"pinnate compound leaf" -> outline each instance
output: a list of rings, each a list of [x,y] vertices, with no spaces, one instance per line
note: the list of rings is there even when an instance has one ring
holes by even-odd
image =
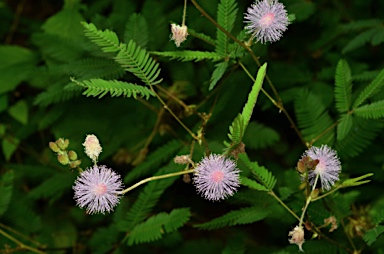
[[[117,97],[122,96],[129,97],[133,96],[136,100],[137,95],[144,97],[148,100],[151,96],[155,96],[153,92],[149,89],[147,87],[141,86],[134,84],[121,81],[113,80],[93,79],[81,81],[77,81],[71,77],[71,81],[75,83],[80,86],[87,88],[83,93],[83,95],[97,97],[101,98],[108,93],[110,93],[112,97]]]
[[[182,226],[188,221],[191,214],[189,208],[181,208],[175,209],[169,214],[165,213],[160,213],[149,218],[146,221],[135,226],[131,232],[128,238],[128,245],[130,245],[158,240],[166,233],[170,233],[176,230]]]
[[[374,102],[370,104],[364,105],[355,109],[354,112],[357,116],[362,117],[368,119],[374,119],[383,118],[384,116],[384,100],[382,100],[380,101]]]
[[[193,61],[197,62],[199,61],[206,60],[217,61],[223,59],[223,58],[224,57],[219,54],[214,52],[196,51],[189,50],[186,50],[182,51],[162,51],[164,52],[155,51],[151,52],[152,54],[166,57],[170,57],[170,60],[178,60],[183,62],[188,61]]]
[[[377,226],[369,230],[364,234],[363,238],[366,243],[370,246],[374,243],[377,239],[384,231],[384,226],[382,225],[377,225]]]
[[[257,162],[251,162],[246,154],[239,154],[239,160],[243,162],[245,166],[249,168],[255,176],[258,181],[269,191],[271,191],[275,185],[276,183],[276,179],[272,174],[272,173],[262,166],[259,166]]]
[[[224,61],[224,62],[219,63],[215,65],[216,69],[214,70],[212,74],[211,81],[209,88],[209,92],[210,91],[215,87],[217,83],[223,76],[228,67],[228,61]]]
[[[347,61],[343,60],[343,59],[338,62],[336,70],[335,79],[335,91],[336,109],[341,113],[348,111],[350,106],[351,106],[352,88],[352,78],[350,68],[347,62]]]
[[[366,87],[364,89],[358,96],[353,105],[353,109],[355,109],[357,108],[364,103],[367,99],[371,97],[380,91],[381,88],[384,84],[384,69],[383,69],[370,84]]]
[[[353,116],[350,114],[344,114],[340,120],[340,121],[337,127],[337,139],[340,140],[344,139],[351,129],[353,124]]]
[[[222,216],[205,223],[194,226],[204,230],[212,230],[223,227],[228,226],[240,225],[245,224],[249,224],[264,219],[270,212],[270,210],[260,206],[252,206],[232,211]]]

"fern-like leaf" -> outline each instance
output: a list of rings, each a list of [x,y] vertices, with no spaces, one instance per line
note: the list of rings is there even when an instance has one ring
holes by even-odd
[[[356,156],[366,148],[372,141],[377,135],[377,133],[384,127],[384,123],[381,119],[377,120],[367,119],[356,117],[353,120],[353,126],[346,137],[342,140],[336,142],[336,149],[341,157],[352,157]]]
[[[146,87],[141,86],[134,84],[121,81],[113,80],[93,79],[81,81],[78,81],[72,78],[70,80],[80,86],[87,88],[83,93],[83,95],[97,97],[101,98],[108,93],[110,93],[112,97],[116,97],[121,96],[129,97],[133,96],[135,98],[139,95],[146,98],[148,100],[151,96],[155,96],[151,90]]]
[[[246,104],[245,105],[241,114],[242,114],[245,128],[247,127],[251,117],[255,105],[261,88],[266,74],[267,63],[265,63],[259,68],[256,79],[252,87],[252,89],[248,96],[248,99]]]
[[[66,101],[80,95],[80,91],[82,90],[79,86],[75,85],[74,87],[69,85],[71,85],[74,83],[70,83],[63,87],[62,83],[58,83],[51,86],[45,91],[36,96],[36,97],[33,103],[42,107],[48,106],[48,105]],[[70,87],[67,89],[65,88]]]
[[[188,61],[193,61],[197,62],[199,61],[206,60],[217,61],[223,59],[223,58],[224,57],[219,54],[214,52],[196,51],[189,50],[186,50],[182,51],[162,51],[164,52],[155,51],[151,52],[152,54],[166,57],[170,57],[170,60],[178,60],[183,62]]]
[[[135,41],[140,47],[145,48],[147,45],[149,37],[148,32],[148,26],[145,18],[140,14],[135,13],[130,16],[129,20],[126,25],[124,35],[124,41],[127,42],[131,40]]]
[[[158,84],[162,81],[157,79],[160,73],[159,64],[155,62],[145,50],[137,46],[135,42],[131,40],[128,45],[122,44],[120,46],[122,49],[118,54],[115,59],[125,70],[130,72],[142,80],[145,84],[150,85]]]
[[[344,54],[362,46],[366,43],[371,41],[374,35],[378,33],[380,33],[381,28],[379,27],[374,27],[363,32],[358,35],[353,39],[343,48],[342,53]]]
[[[245,131],[244,122],[243,118],[241,114],[238,114],[238,115],[232,123],[230,127],[229,128],[230,132],[228,135],[229,139],[231,140],[233,144],[238,144],[241,142]]]
[[[269,191],[268,189],[261,184],[244,176],[241,176],[241,184],[250,188],[261,191]]]
[[[270,210],[260,206],[250,206],[252,207],[243,208],[239,210],[232,211],[222,216],[205,223],[196,225],[197,228],[205,230],[212,230],[223,227],[228,226],[240,225],[245,224],[249,224],[264,219],[270,212]]]
[[[295,111],[299,127],[302,131],[303,136],[306,141],[311,141],[329,129],[333,125],[333,121],[320,98],[313,93],[303,89],[301,94],[295,98],[295,104],[294,102]],[[331,143],[333,141],[334,133],[335,132],[329,131],[319,138],[315,144],[327,143]]]
[[[215,87],[217,83],[223,76],[228,67],[228,61],[224,61],[224,62],[219,63],[215,65],[216,69],[213,71],[210,83],[209,90],[210,91]]]
[[[378,238],[384,231],[384,226],[382,225],[377,225],[377,226],[369,230],[364,234],[363,238],[366,243],[370,246],[377,240],[377,236]]]
[[[384,68],[369,85],[360,93],[358,97],[355,101],[353,105],[353,109],[355,109],[364,103],[367,99],[371,97],[380,91],[380,89],[384,84]]]
[[[341,118],[337,127],[337,139],[340,140],[344,139],[345,137],[351,129],[353,124],[353,116],[350,114],[344,114]]]
[[[272,174],[272,173],[265,168],[266,167],[261,166],[256,162],[251,162],[246,154],[240,154],[239,156],[239,160],[244,163],[244,164],[247,168],[251,170],[251,171],[255,176],[258,181],[269,191],[271,191],[274,187],[276,183],[276,179]]]
[[[354,112],[356,115],[367,119],[374,119],[383,118],[384,116],[384,100],[382,100],[380,101],[374,102],[370,104],[366,105],[364,105],[355,109]]]
[[[130,245],[154,241],[160,239],[164,233],[170,233],[176,230],[182,226],[188,221],[191,214],[189,208],[178,208],[180,209],[175,209],[169,214],[165,213],[161,213],[150,217],[149,219],[142,223],[137,225],[131,232],[128,238],[128,245]]]
[[[116,58],[115,56],[115,61],[119,63],[126,71],[130,72],[134,75],[141,79],[145,84],[150,85],[157,84],[161,82],[161,80],[155,80],[159,77],[160,71],[159,64],[155,62],[145,50],[136,45],[136,43],[131,39],[128,44],[120,43],[118,38],[116,34],[108,29],[104,31],[98,30],[92,23],[88,24],[84,22],[82,22],[85,29],[85,35],[89,38],[96,44],[101,47],[104,52],[118,52]]]
[[[221,0],[218,6],[218,10],[217,15],[218,24],[223,27],[226,31],[230,32],[233,28],[235,22],[237,11],[237,4],[235,0]],[[229,52],[229,39],[227,35],[219,29],[217,29],[216,52],[222,55],[227,55]]]
[[[351,105],[352,89],[352,81],[351,72],[348,64],[347,61],[346,61],[342,59],[338,62],[336,70],[335,79],[335,93],[336,109],[341,113],[348,111]]]
[[[143,222],[156,204],[163,193],[172,183],[179,178],[173,177],[175,178],[167,178],[160,181],[153,181],[148,183],[140,193],[138,198],[131,208],[127,213],[124,219],[119,222],[118,226],[120,231],[126,231],[130,232],[136,225]],[[179,171],[183,168],[179,165],[175,164],[173,162],[160,169],[155,175],[161,175],[169,173]]]

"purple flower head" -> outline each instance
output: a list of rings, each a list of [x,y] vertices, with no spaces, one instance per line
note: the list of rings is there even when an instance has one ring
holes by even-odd
[[[212,154],[208,157],[205,157],[198,165],[195,170],[194,176],[193,180],[198,192],[202,194],[203,197],[209,200],[216,201],[223,199],[234,194],[240,182],[239,177],[239,169],[236,168],[236,163],[232,160],[228,158],[218,155]]]
[[[252,36],[257,38],[257,41],[259,41],[263,44],[267,42],[274,42],[279,40],[282,35],[282,33],[286,30],[289,23],[288,19],[288,15],[284,5],[280,3],[276,0],[258,0],[248,8],[247,13],[245,13],[245,17],[247,25],[246,28],[250,34],[252,32]]]
[[[82,208],[86,207],[86,210],[89,214],[110,212],[119,202],[119,194],[123,187],[121,179],[119,175],[110,169],[103,165],[101,166],[95,166],[86,170],[81,173],[75,182],[75,184],[73,187],[75,193],[74,197],[78,206]]]
[[[309,170],[308,174],[308,178],[311,185],[313,185],[316,177],[318,174],[321,181],[321,185],[323,190],[329,190],[334,183],[339,180],[339,174],[341,170],[340,160],[337,156],[336,151],[330,148],[326,145],[322,145],[320,148],[316,147],[312,147],[305,152],[303,156],[309,156],[313,160],[319,160],[319,161],[314,170]]]

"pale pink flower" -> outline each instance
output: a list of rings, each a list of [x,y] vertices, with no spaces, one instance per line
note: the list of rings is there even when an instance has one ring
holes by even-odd
[[[246,28],[251,35],[263,44],[267,42],[273,42],[277,41],[282,37],[282,33],[286,30],[289,23],[288,19],[288,15],[284,5],[280,3],[276,0],[258,0],[248,8],[245,17],[247,25]]]
[[[74,198],[77,204],[81,208],[85,207],[88,214],[111,212],[119,202],[120,197],[118,196],[123,188],[123,186],[120,175],[105,166],[96,166],[96,165],[82,172],[81,172],[77,179],[73,188],[75,192]]]
[[[305,241],[304,236],[304,231],[302,226],[296,226],[293,230],[289,232],[288,236],[291,236],[291,239],[289,239],[289,243],[292,244],[297,244],[299,248],[299,250],[303,252],[302,245]]]
[[[317,160],[319,161],[314,170],[308,170],[308,178],[311,185],[313,185],[318,174],[321,181],[321,185],[323,190],[329,190],[334,183],[339,180],[339,174],[341,170],[341,166],[340,161],[337,155],[336,151],[330,148],[326,145],[322,145],[321,147],[312,147],[306,151],[303,155],[303,157],[306,156],[310,157],[313,160]]]
[[[203,197],[209,200],[216,201],[223,199],[234,194],[239,186],[240,182],[239,175],[240,170],[236,167],[236,163],[232,160],[220,155],[212,154],[208,157],[205,157],[196,167],[193,180],[198,192],[202,194]]]
[[[172,35],[171,39],[174,40],[175,43],[177,47],[179,47],[181,43],[185,41],[188,34],[187,30],[187,26],[184,25],[180,26],[175,24],[171,24],[171,29]]]
[[[91,134],[92,135],[87,135],[84,143],[83,144],[85,152],[89,158],[91,158],[94,163],[96,164],[98,157],[102,151],[102,148],[97,137],[95,135]]]

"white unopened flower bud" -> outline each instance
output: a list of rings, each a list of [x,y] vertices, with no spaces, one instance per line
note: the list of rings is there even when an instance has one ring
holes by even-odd
[[[289,232],[288,236],[291,236],[291,239],[289,239],[289,243],[292,244],[297,244],[299,248],[299,250],[303,252],[302,245],[305,241],[304,236],[304,231],[302,226],[296,226],[293,230]]]
[[[97,137],[95,135],[91,134],[92,135],[87,135],[87,136],[83,145],[85,148],[85,152],[89,158],[91,158],[94,163],[96,164],[98,157],[102,151],[102,148]]]
[[[179,47],[181,43],[185,41],[188,34],[187,30],[187,26],[184,25],[180,26],[175,24],[171,24],[171,29],[172,35],[171,39],[174,40],[175,43],[177,47]]]

